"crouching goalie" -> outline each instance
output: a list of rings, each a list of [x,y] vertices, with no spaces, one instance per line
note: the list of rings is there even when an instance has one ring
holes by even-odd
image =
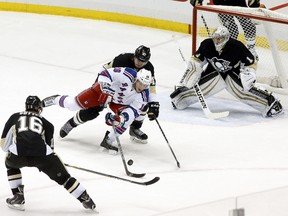
[[[212,38],[205,39],[189,62],[187,68],[180,82],[176,87],[175,91],[170,95],[173,107],[177,109],[184,109],[198,101],[197,97],[193,88],[196,83],[198,83],[203,93],[207,98],[225,89],[240,101],[256,109],[265,117],[272,117],[282,113],[282,105],[272,94],[272,93],[255,87],[256,77],[255,70],[256,66],[254,61],[254,57],[251,52],[247,49],[243,43],[235,39],[231,38],[228,29],[223,26],[218,26],[212,34]]]

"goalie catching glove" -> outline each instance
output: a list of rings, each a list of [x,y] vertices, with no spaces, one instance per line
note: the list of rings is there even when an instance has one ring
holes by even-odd
[[[253,68],[245,67],[241,69],[240,70],[240,74],[239,74],[244,91],[248,92],[255,84],[256,80],[256,74],[254,69]]]
[[[147,113],[149,120],[155,120],[159,115],[159,109],[160,105],[159,102],[152,102],[148,103],[148,113]]]
[[[125,123],[127,119],[127,113],[122,113],[118,115],[115,115],[110,112],[108,112],[105,117],[106,124],[110,126],[112,126],[112,122],[116,126],[122,127]]]

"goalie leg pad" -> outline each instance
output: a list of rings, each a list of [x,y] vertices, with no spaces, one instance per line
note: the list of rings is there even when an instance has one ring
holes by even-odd
[[[173,106],[175,109],[179,109],[181,110],[186,108],[192,104],[196,102],[197,102],[197,98],[194,89],[188,89],[188,90],[180,92],[175,96],[175,94],[171,101]],[[176,89],[175,91],[171,94],[175,93]]]
[[[206,98],[207,98],[213,95],[226,88],[226,85],[221,75],[217,72],[213,73],[210,73],[206,75],[204,74],[199,82],[199,85],[202,91]],[[198,99],[194,89],[189,89],[186,87],[181,87],[177,89],[176,89],[170,96],[172,100],[171,101],[174,108],[179,109],[184,109],[193,104],[199,101],[198,100]]]
[[[182,87],[176,88],[173,93],[170,94],[170,98],[172,99],[179,95],[181,93],[185,92],[189,90],[190,89],[184,86]]]
[[[262,90],[253,86],[248,92],[244,91],[241,85],[237,79],[236,77],[228,76],[225,81],[226,81],[227,87],[226,89],[229,93],[242,102],[252,107],[257,110],[261,113],[263,117],[272,117],[278,115],[283,112],[281,103],[276,99],[275,99],[273,95],[265,90]]]
[[[195,84],[198,83],[201,77],[201,72],[202,74],[203,70],[200,64],[192,59],[192,60],[189,61],[188,64],[187,68],[180,82],[182,85],[188,87],[186,88],[190,88],[194,87]]]

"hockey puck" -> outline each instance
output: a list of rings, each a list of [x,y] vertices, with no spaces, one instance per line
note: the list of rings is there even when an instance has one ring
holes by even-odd
[[[130,159],[130,161],[129,159],[127,163],[130,167],[133,163],[133,160]]]

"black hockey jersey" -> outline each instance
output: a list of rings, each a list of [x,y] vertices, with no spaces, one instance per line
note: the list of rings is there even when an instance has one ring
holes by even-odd
[[[53,152],[54,145],[53,140],[54,126],[50,122],[40,115],[36,113],[27,111],[22,111],[24,112],[19,112],[12,115],[11,116],[6,123],[1,137],[1,145],[4,151],[9,151],[16,155],[23,156],[42,156],[47,155]]]
[[[227,73],[232,72],[240,73],[240,69],[241,65],[245,66],[249,66],[254,64],[254,57],[250,51],[246,47],[243,43],[239,41],[232,38],[229,39],[225,46],[220,53],[216,51],[215,46],[212,39],[208,38],[201,42],[199,47],[194,56],[194,57],[200,59],[202,62],[207,60],[208,64],[206,72],[212,71],[216,71],[223,74]]]

